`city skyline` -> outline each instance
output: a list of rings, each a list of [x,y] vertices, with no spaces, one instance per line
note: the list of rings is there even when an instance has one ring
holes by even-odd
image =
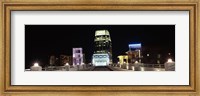
[[[175,55],[175,25],[25,25],[25,67],[30,67],[35,61],[39,61],[43,66],[47,64],[49,64],[49,59],[51,55],[54,55],[58,57],[60,55],[72,55],[72,48],[79,48],[79,47],[83,48],[83,52],[86,56],[86,63],[91,62],[91,58],[94,50],[94,34],[96,30],[108,30],[110,33],[112,42],[113,60],[115,63],[117,60],[117,56],[123,54],[127,51],[128,51],[128,44],[136,42],[141,42],[143,47],[156,48],[160,48],[164,51],[172,53],[172,55]]]

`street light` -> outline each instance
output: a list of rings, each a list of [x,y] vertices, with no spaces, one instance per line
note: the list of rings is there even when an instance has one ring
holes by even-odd
[[[167,62],[170,63],[172,63],[173,62],[171,58],[169,58]]]
[[[40,66],[39,65],[36,61],[33,65],[33,66],[30,67],[30,70],[33,71],[42,71],[42,67]]]
[[[34,62],[34,66],[37,67],[40,65],[36,62],[35,64]]]
[[[70,64],[68,63],[64,64],[67,66]]]

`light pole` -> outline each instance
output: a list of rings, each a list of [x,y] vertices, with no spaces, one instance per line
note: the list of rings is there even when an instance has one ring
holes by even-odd
[[[42,71],[42,67],[38,65],[40,64],[36,62],[32,65],[34,66],[31,66],[30,70],[31,68],[31,71]]]
[[[69,71],[69,63],[66,63],[65,65],[66,71]]]

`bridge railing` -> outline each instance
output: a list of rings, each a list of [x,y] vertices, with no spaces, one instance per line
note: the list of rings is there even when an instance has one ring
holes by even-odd
[[[164,64],[141,64],[142,67],[146,67],[157,68],[164,68]]]
[[[139,63],[138,62],[139,66],[144,67],[157,68],[164,68],[164,64],[149,64]],[[114,64],[110,64],[110,66],[120,67],[124,64],[120,64],[112,63]],[[130,63],[133,67],[135,64],[133,63],[131,64],[130,62],[129,65]],[[128,65],[127,63],[126,65]]]

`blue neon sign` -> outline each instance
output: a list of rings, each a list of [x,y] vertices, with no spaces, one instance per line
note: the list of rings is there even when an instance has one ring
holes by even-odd
[[[132,44],[129,44],[129,48],[132,48],[137,49],[142,47],[141,44],[142,43],[136,43]]]

